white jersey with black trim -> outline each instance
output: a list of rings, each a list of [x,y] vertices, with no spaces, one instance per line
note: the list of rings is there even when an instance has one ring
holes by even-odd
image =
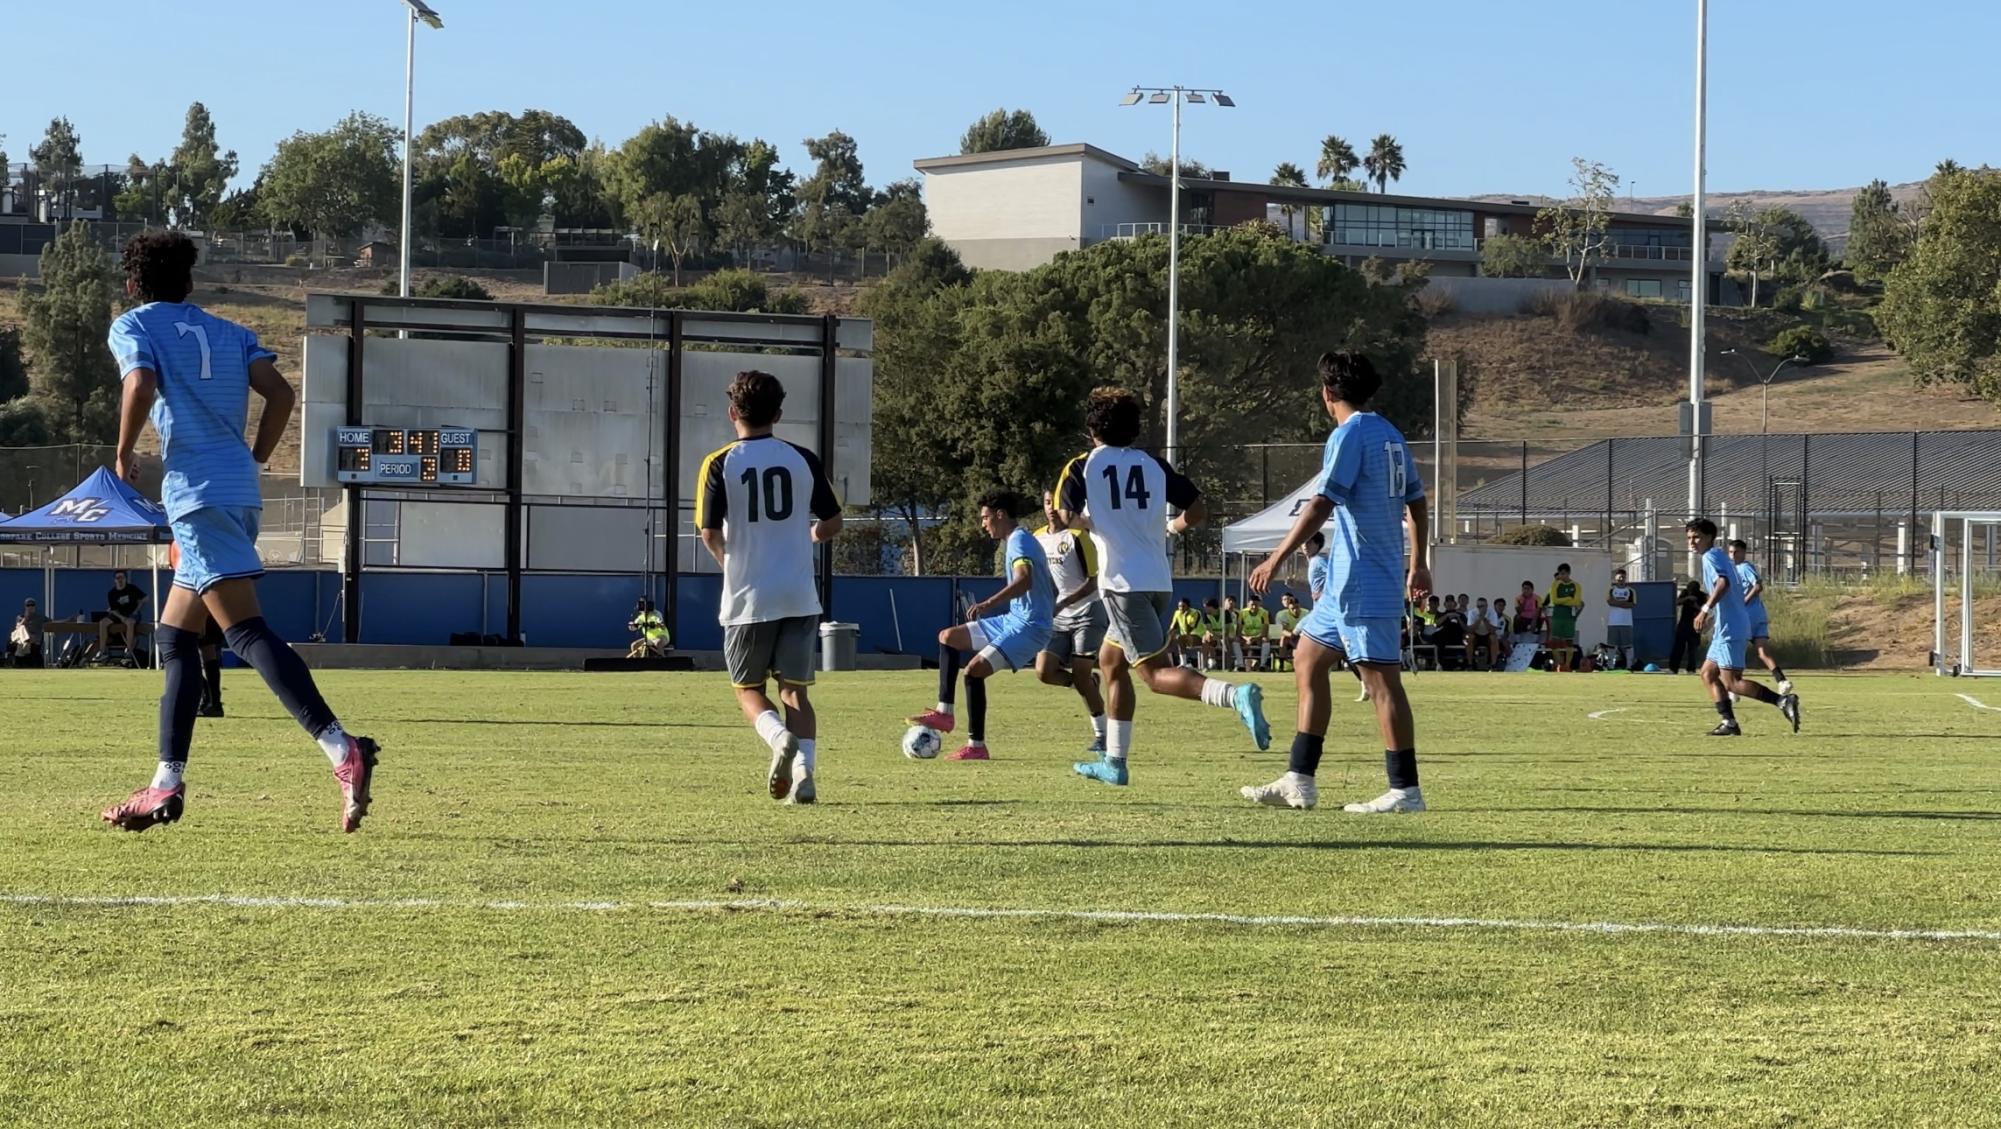
[[[794,444],[768,435],[734,441],[705,457],[697,477],[696,524],[700,530],[720,530],[725,540],[720,623],[731,626],[822,614],[815,578],[815,549],[811,533],[814,522],[839,515],[841,507],[815,454]]]
[[[1201,496],[1192,483],[1151,452],[1133,448],[1100,446],[1066,464],[1057,488],[1057,505],[1064,511],[1086,516],[1098,555],[1100,589],[1111,592],[1171,592],[1172,574],[1167,551],[1167,507],[1188,508]]]
[[[1073,530],[1052,531],[1045,525],[1034,534],[1044,551],[1058,600],[1068,596],[1097,575],[1095,546],[1090,536]],[[1089,622],[1094,604],[1101,599],[1095,590],[1090,596],[1071,605],[1055,617],[1055,626],[1059,628],[1073,628]]]

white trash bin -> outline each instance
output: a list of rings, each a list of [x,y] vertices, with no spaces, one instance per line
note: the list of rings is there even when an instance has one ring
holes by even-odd
[[[859,629],[857,624],[834,622],[830,621],[820,624],[821,662],[821,671],[851,671],[856,669]]]

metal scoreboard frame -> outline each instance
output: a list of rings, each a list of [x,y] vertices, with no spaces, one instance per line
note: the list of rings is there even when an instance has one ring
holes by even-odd
[[[711,361],[741,353],[744,364],[777,369],[788,383],[805,379],[818,389],[812,445],[833,481],[860,483],[849,502],[865,502],[869,470],[872,321],[852,317],[507,303],[348,294],[308,293],[302,485],[336,484],[344,490],[346,521],[342,603],[345,640],[361,641],[366,500],[393,500],[418,492],[465,493],[465,502],[501,506],[499,572],[505,570],[506,638],[520,640],[531,513],[576,509],[531,488],[529,441],[537,419],[530,401],[530,352],[550,346],[651,347],[664,362],[664,394],[646,430],[662,453],[657,500],[648,481],[645,512],[666,511],[667,551],[644,568],[647,592],[660,594],[670,629],[676,632],[684,487],[691,487],[681,456],[691,419],[716,424],[703,401]],[[368,396],[370,341],[396,350],[439,348],[439,358],[484,382],[483,391],[418,402]],[[819,545],[818,577],[823,608],[832,613],[833,546]],[[320,364],[313,342],[339,341],[336,358]],[[425,475],[432,432],[440,461],[435,482]],[[468,452],[473,472],[461,480],[459,456],[442,460],[454,450]],[[493,358],[467,367],[468,346]],[[840,413],[843,387],[851,394],[848,416]],[[598,407],[580,399],[576,411],[588,415]],[[343,449],[353,451],[345,472],[340,466]],[[539,390],[545,373],[532,374]],[[407,477],[414,456],[416,479]]]
[[[334,461],[332,476],[341,485],[376,485],[415,488],[476,486],[478,430],[464,427],[402,428],[374,426],[335,427],[330,448]]]

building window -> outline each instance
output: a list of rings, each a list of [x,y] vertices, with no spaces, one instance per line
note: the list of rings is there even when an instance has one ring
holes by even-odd
[[[1475,250],[1474,217],[1471,211],[1417,208],[1366,204],[1335,204],[1330,209],[1329,241],[1338,245],[1426,250]]]
[[[1691,289],[1691,282],[1688,278],[1677,279],[1677,296],[1680,301],[1686,302],[1690,299]]]
[[[1626,282],[1626,292],[1629,296],[1641,298],[1660,298],[1662,294],[1662,282],[1658,279],[1651,279],[1629,278]]]

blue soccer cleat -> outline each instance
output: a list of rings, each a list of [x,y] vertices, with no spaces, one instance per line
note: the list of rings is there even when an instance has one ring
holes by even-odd
[[[1233,703],[1239,717],[1250,732],[1259,751],[1269,750],[1271,742],[1271,731],[1262,709],[1262,687],[1256,683],[1246,683],[1239,686],[1233,696]]]
[[[1099,760],[1073,764],[1074,771],[1081,776],[1115,786],[1124,786],[1128,784],[1128,774],[1125,758],[1114,759],[1102,756]]]

